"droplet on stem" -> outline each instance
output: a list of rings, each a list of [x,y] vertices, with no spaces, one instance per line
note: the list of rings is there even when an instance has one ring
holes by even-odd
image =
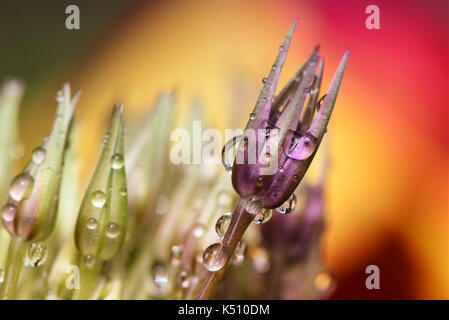
[[[97,227],[98,223],[96,219],[92,217],[88,219],[86,224],[87,228],[91,230],[95,230]]]
[[[217,271],[223,268],[227,261],[227,257],[228,253],[225,247],[223,247],[221,243],[214,243],[205,249],[203,255],[203,264],[206,269],[213,272]]]
[[[124,159],[123,155],[119,154],[114,154],[112,158],[111,163],[112,168],[116,170],[121,169],[124,165]]]
[[[217,220],[215,227],[216,232],[220,238],[223,238],[228,228],[232,218],[232,214],[233,213],[229,212],[224,214]]]

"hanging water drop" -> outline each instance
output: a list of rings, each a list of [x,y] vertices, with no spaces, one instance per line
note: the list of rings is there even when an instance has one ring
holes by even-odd
[[[177,281],[179,285],[182,289],[188,289],[190,286],[191,282],[191,278],[189,275],[188,271],[184,270],[181,270],[178,275],[177,280]]]
[[[254,120],[256,116],[256,114],[255,113],[251,113],[249,117],[250,120]]]
[[[288,214],[292,212],[295,208],[297,203],[297,198],[294,192],[289,198],[288,200],[284,202],[281,206],[276,209],[276,211],[282,214]]]
[[[119,154],[114,154],[112,158],[112,160],[111,164],[112,168],[117,170],[122,168],[124,165],[124,160],[123,155]]]
[[[102,208],[104,205],[106,201],[106,197],[104,193],[103,192],[98,190],[92,193],[91,200],[92,205],[98,208]]]
[[[2,218],[5,222],[9,222],[14,220],[15,215],[17,208],[17,206],[13,203],[8,203],[4,205],[2,209]]]
[[[109,238],[115,238],[119,236],[120,232],[120,228],[119,224],[112,222],[110,222],[107,227],[106,232],[106,236]]]
[[[206,269],[214,272],[222,269],[225,265],[227,261],[227,257],[228,253],[225,247],[223,247],[221,243],[215,243],[206,248],[203,253],[203,264]]]
[[[24,172],[15,177],[10,186],[9,193],[10,196],[14,201],[19,202],[26,197],[28,192],[29,192],[32,187],[34,180],[31,175],[27,172]]]
[[[46,150],[40,147],[36,147],[32,152],[32,159],[35,164],[39,165],[44,161],[46,156]]]
[[[228,228],[232,218],[232,214],[233,213],[229,212],[221,216],[217,221],[215,227],[216,232],[220,238],[223,238]]]
[[[323,103],[326,96],[326,94],[322,96],[318,101],[316,107],[317,111],[319,111]]]
[[[257,224],[261,224],[265,223],[270,220],[270,219],[272,216],[272,211],[271,209],[263,208],[262,207],[253,220],[254,223]]]
[[[97,220],[94,218],[92,217],[88,219],[86,225],[89,230],[95,230],[97,228],[98,224]]]
[[[30,266],[34,267],[41,266],[46,261],[48,254],[47,246],[44,242],[38,241],[40,242],[36,242],[32,243],[28,249],[27,257],[27,261]]]
[[[60,103],[64,101],[64,95],[62,90],[58,90],[56,94],[55,98],[58,103]]]
[[[95,265],[96,261],[96,259],[94,255],[92,254],[87,254],[83,259],[84,265],[89,268],[91,268]]]

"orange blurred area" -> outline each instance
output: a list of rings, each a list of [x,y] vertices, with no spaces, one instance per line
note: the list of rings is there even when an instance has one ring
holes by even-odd
[[[262,84],[261,80],[268,73],[284,34],[295,17],[300,18],[278,89],[284,85],[316,44],[321,43],[321,53],[325,60],[323,85],[326,89],[344,51],[350,48],[351,54],[329,128],[327,138],[330,146],[331,168],[326,191],[327,225],[325,240],[325,258],[340,283],[333,298],[417,298],[434,299],[449,298],[449,252],[448,83],[447,3],[442,1],[377,1],[381,16],[381,30],[365,29],[365,8],[370,2],[346,1],[189,1],[133,2],[112,25],[61,79],[68,79],[74,88],[83,88],[77,118],[81,125],[83,158],[86,164],[96,159],[108,116],[115,101],[123,102],[127,119],[137,118],[145,113],[161,90],[177,90],[179,98],[178,126],[183,126],[193,99],[200,99],[205,116],[213,126],[221,130],[233,126],[242,126],[255,103]],[[365,267],[370,264],[379,265],[381,274],[381,290],[370,292],[365,287]],[[47,105],[54,94],[57,83],[52,83],[29,101],[36,105]],[[36,119],[26,119],[30,124]]]

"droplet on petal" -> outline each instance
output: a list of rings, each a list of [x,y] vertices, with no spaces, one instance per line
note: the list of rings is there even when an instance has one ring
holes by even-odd
[[[28,194],[32,187],[34,183],[34,179],[33,178],[27,171],[16,176],[12,182],[10,186],[9,193],[10,196],[14,201],[19,202],[25,198]]]
[[[44,148],[38,147],[39,148],[35,148],[32,152],[32,159],[35,164],[39,165],[44,161],[46,156],[46,152]]]
[[[102,208],[104,205],[106,201],[106,197],[104,193],[103,192],[98,190],[92,193],[91,200],[92,205],[98,208]]]
[[[297,203],[297,198],[294,192],[289,198],[288,200],[284,202],[281,206],[276,209],[276,211],[282,214],[288,214],[292,212],[295,208]]]

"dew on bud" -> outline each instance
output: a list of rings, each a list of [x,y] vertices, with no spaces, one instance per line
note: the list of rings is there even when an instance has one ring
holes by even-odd
[[[47,245],[43,242],[39,241],[31,244],[28,249],[27,256],[27,264],[31,266],[32,267],[37,267],[42,265],[46,261],[48,254]]]
[[[7,222],[13,221],[14,219],[17,208],[17,206],[13,203],[8,203],[4,205],[2,209],[2,219]]]
[[[46,150],[40,147],[36,147],[32,152],[32,159],[35,164],[38,165],[42,164],[45,159],[46,155]]]
[[[221,243],[214,243],[205,249],[203,253],[203,264],[206,269],[213,272],[220,270],[224,267],[227,261],[227,252],[225,247],[223,247]]]
[[[95,265],[96,261],[96,259],[94,255],[92,254],[88,254],[83,257],[83,262],[86,267],[91,268]]]
[[[120,228],[119,224],[112,222],[110,222],[107,227],[106,232],[106,236],[109,238],[115,238],[119,236],[120,232]]]
[[[191,278],[187,270],[181,270],[178,275],[177,280],[178,283],[180,287],[184,289],[188,289],[190,287],[191,283]]]
[[[268,222],[272,216],[272,209],[262,208],[256,215],[253,221],[256,224],[262,224]]]
[[[34,179],[33,178],[27,171],[16,176],[12,182],[10,186],[9,193],[10,196],[14,201],[19,202],[25,198],[32,187],[34,183]]]
[[[127,196],[127,190],[126,186],[123,186],[120,190],[120,195],[123,196]]]
[[[255,113],[251,113],[249,117],[251,119],[249,120],[254,120],[256,116],[256,114]]]
[[[114,154],[112,158],[111,163],[112,168],[116,170],[121,169],[124,165],[124,159],[123,155],[119,154]]]
[[[98,208],[102,208],[105,204],[106,200],[106,198],[105,194],[101,191],[100,192],[99,190],[92,193],[91,200],[92,205]]]
[[[292,212],[295,208],[297,203],[297,198],[294,192],[289,198],[288,200],[283,203],[280,207],[276,208],[276,211],[282,214],[288,214]]]
[[[232,214],[233,213],[229,212],[224,214],[217,220],[215,227],[216,232],[220,238],[223,238],[228,228],[232,218]]]
[[[94,218],[92,217],[87,220],[86,227],[90,230],[95,230],[97,228],[98,224],[97,220]]]
[[[175,266],[179,266],[181,262],[181,258],[182,250],[181,246],[175,245],[171,247],[171,253],[170,260],[172,265]]]

